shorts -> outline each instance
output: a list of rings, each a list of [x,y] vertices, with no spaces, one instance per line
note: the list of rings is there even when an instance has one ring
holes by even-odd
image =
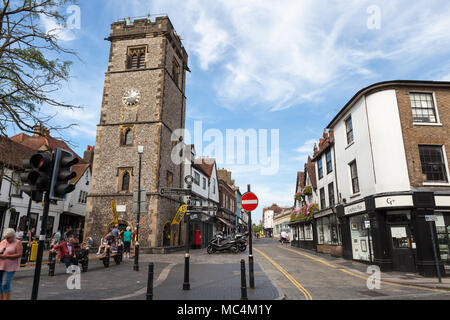
[[[123,242],[124,246],[124,252],[126,253],[130,253],[130,248],[131,242]]]
[[[4,294],[12,292],[11,291],[11,281],[15,273],[15,271],[11,272],[4,271],[0,271],[0,294]]]

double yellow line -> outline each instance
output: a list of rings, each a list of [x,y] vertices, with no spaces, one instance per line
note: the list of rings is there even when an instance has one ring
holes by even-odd
[[[367,281],[368,277],[360,275],[350,271],[343,268],[338,267],[322,260],[296,250],[291,249],[280,246],[283,249],[297,254],[308,258],[314,260],[330,267],[338,270],[350,275]],[[437,289],[423,287],[411,285],[395,283],[390,281],[380,280],[380,283],[383,284],[387,285],[400,287],[409,288],[420,290],[436,292],[448,293],[448,291]]]
[[[310,293],[296,280],[283,268],[277,263],[263,252],[255,248],[252,249],[254,250],[263,256],[277,268],[300,292],[302,292],[305,297],[306,300],[312,300],[312,297]]]

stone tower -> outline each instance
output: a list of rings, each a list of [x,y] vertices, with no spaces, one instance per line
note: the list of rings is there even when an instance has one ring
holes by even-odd
[[[106,39],[111,42],[108,68],[106,72],[100,121],[97,130],[91,190],[87,203],[85,229],[85,236],[91,236],[96,244],[113,224],[111,200],[115,200],[117,205],[119,224],[135,227],[137,217],[133,212],[133,191],[138,188],[139,157],[138,146],[143,146],[141,184],[141,189],[146,190],[146,203],[147,213],[140,216],[140,243],[142,248],[176,245],[181,243],[179,227],[170,227],[171,222],[180,204],[179,198],[163,197],[158,194],[159,187],[181,187],[182,167],[173,163],[170,156],[173,144],[171,134],[175,129],[184,128],[186,99],[185,94],[185,71],[187,70],[188,56],[168,17],[157,17],[154,22],[148,19],[128,20],[112,23],[110,36]]]

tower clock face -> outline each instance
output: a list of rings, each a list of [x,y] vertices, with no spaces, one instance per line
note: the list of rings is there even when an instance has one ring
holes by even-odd
[[[125,92],[122,99],[123,99],[123,103],[127,105],[134,105],[138,103],[140,99],[140,95],[139,91],[135,90],[136,89],[132,89]]]

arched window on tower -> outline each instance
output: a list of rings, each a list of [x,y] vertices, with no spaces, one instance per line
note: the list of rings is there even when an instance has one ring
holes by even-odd
[[[122,177],[122,191],[129,191],[130,177],[129,173],[127,172],[125,172]]]
[[[135,48],[129,49],[128,56],[128,63],[127,68],[130,69],[137,69],[144,68],[146,67],[145,60],[146,49],[145,47],[141,47],[139,48]]]

